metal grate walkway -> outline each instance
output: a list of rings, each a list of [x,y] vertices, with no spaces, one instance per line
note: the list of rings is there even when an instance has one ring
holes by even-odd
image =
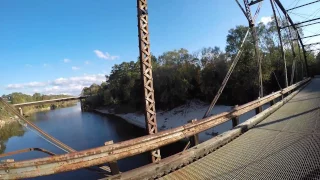
[[[255,127],[231,142],[210,154],[188,165],[161,178],[162,179],[224,179],[320,179],[320,78],[314,78],[311,83],[294,97],[286,104]]]

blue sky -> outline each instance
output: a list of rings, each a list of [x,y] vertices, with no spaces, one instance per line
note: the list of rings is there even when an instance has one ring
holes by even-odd
[[[15,0],[2,0],[0,8],[0,60],[1,64],[0,81],[0,94],[7,94],[13,92],[21,92],[31,94],[38,92],[46,94],[65,93],[78,95],[83,87],[95,83],[100,83],[105,80],[104,75],[109,73],[113,65],[126,61],[136,61],[138,56],[138,41],[136,0],[34,0],[23,1]],[[199,1],[189,0],[149,0],[149,28],[152,53],[157,56],[166,51],[181,48],[185,48],[192,52],[196,51],[203,47],[218,46],[224,49],[228,30],[238,25],[247,25],[247,21],[234,0],[203,0]],[[267,22],[272,14],[270,2],[266,0],[262,7],[258,22],[262,19]],[[316,11],[320,7],[319,4],[311,6],[299,13],[311,14],[310,10]],[[297,2],[300,0],[281,0],[286,7],[293,3],[303,4],[307,1]],[[310,30],[316,31],[316,27]]]

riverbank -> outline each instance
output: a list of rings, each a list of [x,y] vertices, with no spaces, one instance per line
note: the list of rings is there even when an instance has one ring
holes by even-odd
[[[23,114],[28,116],[34,113],[39,112],[52,110],[51,109],[50,107],[44,107],[42,108],[36,108],[28,109],[23,111]]]
[[[40,112],[53,110],[51,108],[51,106],[45,107],[40,107],[42,108],[36,107],[31,106],[29,107],[23,108],[23,112],[24,116],[28,117],[35,113]],[[6,113],[6,115],[1,117],[0,118],[0,129],[13,123],[13,122],[17,122],[17,120],[20,119],[16,116],[14,116],[8,115],[11,113]],[[56,105],[55,108],[56,109],[75,106],[77,105],[77,102],[73,102],[71,103]]]
[[[161,131],[174,128],[185,124],[189,121],[193,119],[201,119],[205,113],[209,105],[209,104],[203,102],[198,100],[192,100],[184,105],[180,106],[168,111],[157,111],[157,118],[158,130]],[[114,113],[114,111],[105,107],[101,107],[94,110],[99,113],[109,115],[113,115],[121,118],[129,123],[141,128],[146,129],[145,122],[145,118],[143,113],[139,112],[134,113],[118,114]],[[211,138],[216,135],[217,131],[212,129],[210,129],[202,133],[200,133],[199,137],[200,141],[204,141]],[[212,109],[211,115],[215,114],[219,114],[219,113],[228,111],[232,109],[232,106],[217,105]]]
[[[15,117],[11,117],[6,119],[0,119],[0,129],[2,129],[2,128],[15,122],[17,122],[18,118],[17,116],[13,116]]]
[[[50,105],[49,107],[48,105],[43,107],[38,107],[32,106],[23,108],[23,113],[28,116],[34,113],[39,112],[52,110],[52,106]],[[57,109],[62,108],[71,107],[77,105],[77,102],[75,101],[71,101],[69,102],[63,102],[62,104],[60,103],[61,104],[56,103],[52,104],[54,105],[53,109]]]

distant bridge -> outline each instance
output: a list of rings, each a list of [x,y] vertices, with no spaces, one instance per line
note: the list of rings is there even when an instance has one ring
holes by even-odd
[[[81,104],[81,110],[83,109],[83,105],[81,101],[83,99],[85,99],[89,96],[81,96],[77,97],[72,97],[62,98],[46,100],[36,101],[23,103],[15,104],[11,105],[15,107],[19,110],[21,116],[22,114],[23,116],[23,112],[22,107],[30,106],[34,106],[46,104],[61,102],[77,100],[80,100]]]
[[[29,102],[16,104],[13,104],[14,107],[20,107],[33,106],[47,104],[59,102],[70,101],[75,100],[79,100],[87,98],[87,96],[80,96],[78,97],[71,97],[55,99],[45,100]]]

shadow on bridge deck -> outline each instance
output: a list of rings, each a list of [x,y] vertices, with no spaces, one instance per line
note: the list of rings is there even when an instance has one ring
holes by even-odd
[[[253,128],[231,142],[210,154],[186,166],[161,178],[164,179],[320,179],[320,100],[320,79],[314,78],[311,83],[277,111],[268,117]]]

